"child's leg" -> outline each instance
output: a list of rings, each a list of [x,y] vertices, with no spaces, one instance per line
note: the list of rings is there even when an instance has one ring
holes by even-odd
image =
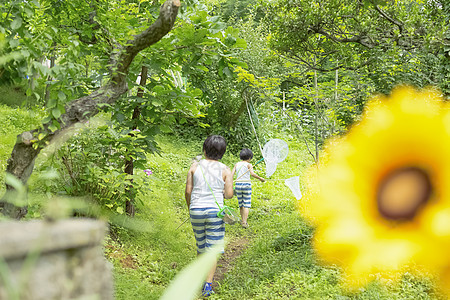
[[[241,222],[243,225],[247,225],[247,221],[249,213],[249,210],[251,206],[251,192],[252,194],[251,184],[246,184],[241,185],[241,193],[239,201],[240,212],[241,218]]]
[[[237,183],[235,188],[238,200],[238,202],[240,209],[241,221],[242,225],[248,227],[247,222],[249,211],[250,206],[251,208],[251,184],[249,183]]]
[[[214,280],[213,279],[217,265],[217,263],[214,263],[213,267],[211,269],[206,278],[206,282],[210,283]]]
[[[223,254],[224,250],[225,224],[223,220],[217,216],[218,210],[216,209],[211,209],[209,213],[208,212],[208,217],[206,221],[206,227],[205,232],[206,230],[205,242],[206,248],[209,248],[219,244],[222,246],[221,251]],[[213,279],[216,268],[216,262],[208,274],[206,278],[206,282],[211,283]]]
[[[236,194],[237,200],[238,198],[238,203],[240,210],[241,219],[243,218],[243,214],[244,196],[242,186],[242,184],[236,184],[235,188]]]
[[[242,221],[242,223],[247,223],[248,216],[249,212],[249,208],[245,207],[240,207],[240,213]]]
[[[190,219],[192,227],[196,241],[197,249],[197,254],[202,254],[205,250],[206,228],[205,224],[206,220],[205,210],[203,209],[197,209],[193,208],[195,209],[190,209]]]

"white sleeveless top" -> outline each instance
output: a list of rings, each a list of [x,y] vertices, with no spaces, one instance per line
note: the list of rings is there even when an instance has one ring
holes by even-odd
[[[223,195],[225,183],[222,176],[222,171],[226,166],[222,163],[218,161],[200,160],[193,177],[193,187],[190,204],[190,208],[218,208],[216,201],[222,208],[223,204]]]
[[[251,181],[250,176],[250,172],[248,168],[249,163],[244,161],[240,161],[235,165],[236,169],[236,182],[246,182],[250,183]]]

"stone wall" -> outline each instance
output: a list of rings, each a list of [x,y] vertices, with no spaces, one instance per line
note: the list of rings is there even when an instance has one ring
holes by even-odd
[[[106,232],[106,224],[97,220],[85,219],[70,219],[52,222],[46,221],[30,221],[26,222],[10,221],[0,223],[0,299],[40,300],[65,299],[113,299],[113,283],[111,266],[103,256],[102,242]]]

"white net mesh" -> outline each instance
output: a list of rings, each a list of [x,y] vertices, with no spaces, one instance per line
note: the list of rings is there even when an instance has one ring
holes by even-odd
[[[286,159],[286,158],[288,154],[289,150],[288,146],[286,142],[280,139],[274,139],[270,140],[265,144],[263,148],[262,153],[267,165],[267,161],[270,161],[275,163],[276,164],[281,162]]]
[[[267,160],[265,158],[266,172],[266,177],[270,177],[276,170],[277,166],[277,163],[275,161]]]
[[[292,177],[285,180],[285,184],[290,188],[294,195],[297,200],[301,199],[302,195],[300,189],[299,180],[299,176],[294,176],[296,177]]]

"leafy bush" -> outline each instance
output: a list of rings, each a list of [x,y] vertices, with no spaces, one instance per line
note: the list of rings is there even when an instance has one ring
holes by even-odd
[[[67,194],[73,196],[90,195],[99,206],[108,208],[120,214],[124,214],[125,200],[130,199],[140,199],[137,194],[144,191],[149,180],[143,172],[131,175],[124,172],[125,160],[132,158],[134,162],[134,168],[145,169],[146,156],[140,145],[145,138],[138,132],[126,131],[117,133],[111,125],[103,125],[98,127],[90,127],[77,133],[63,146],[59,149],[57,155],[61,160],[62,168],[59,169],[63,182],[62,186]]]

